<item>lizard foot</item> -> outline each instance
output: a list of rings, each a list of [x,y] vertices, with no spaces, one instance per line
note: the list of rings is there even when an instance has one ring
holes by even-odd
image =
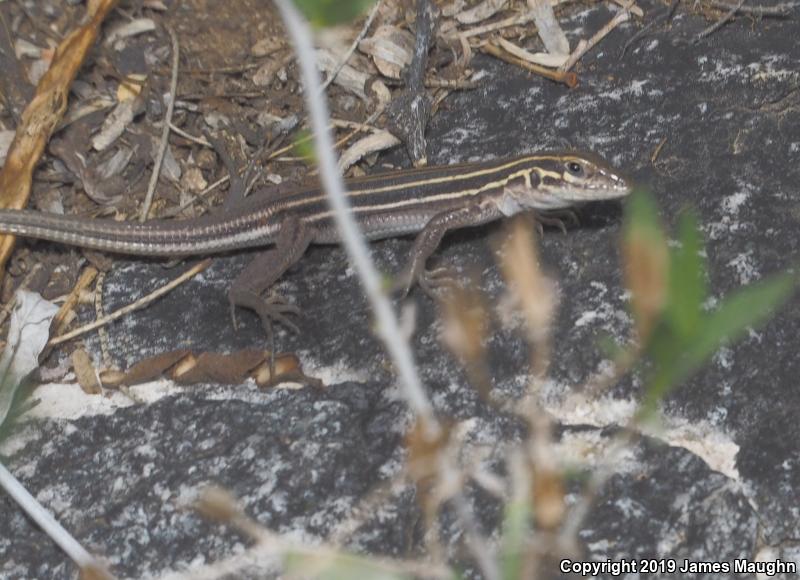
[[[248,290],[230,290],[229,299],[234,326],[236,328],[235,310],[236,306],[247,308],[257,313],[268,336],[273,336],[273,322],[279,323],[295,333],[300,333],[297,325],[290,320],[287,315],[296,315],[300,313],[300,308],[288,302],[279,294],[272,292],[265,298],[256,291]]]
[[[419,278],[418,282],[422,290],[430,297],[435,300],[440,294],[455,291],[459,286],[458,279],[454,271],[449,268],[442,267],[423,271]]]
[[[435,300],[444,291],[451,291],[458,287],[457,277],[452,269],[446,268],[434,268],[436,269],[424,270],[416,276],[407,272],[400,276],[392,288],[393,292],[398,292],[401,299],[403,299],[407,296],[414,284],[419,284],[420,288],[430,297]]]
[[[566,234],[567,230],[565,224],[567,222],[574,226],[579,225],[579,221],[577,216],[574,211],[566,209],[562,210],[549,211],[547,214],[536,213],[536,220],[538,224],[540,234],[542,234],[542,227],[545,226],[557,227],[562,233]]]

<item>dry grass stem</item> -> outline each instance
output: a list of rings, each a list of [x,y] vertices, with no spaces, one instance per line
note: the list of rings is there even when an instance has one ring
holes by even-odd
[[[147,218],[149,214],[164,158],[168,144],[168,140],[174,109],[174,105],[177,98],[177,87],[179,64],[179,43],[176,35],[171,28],[167,28],[171,40],[172,48],[172,72],[169,91],[169,99],[163,125],[161,138],[153,169],[143,205],[139,218],[139,222],[144,222]]]
[[[694,42],[698,42],[703,39],[709,36],[722,27],[726,23],[731,20],[734,16],[744,5],[747,0],[739,0],[735,5],[731,5],[726,13],[715,23],[702,31],[694,38]]]
[[[533,372],[535,377],[545,377],[548,368],[550,357],[550,337],[552,322],[558,302],[553,281],[543,273],[540,267],[536,241],[533,234],[534,227],[529,216],[521,216],[513,220],[508,229],[508,234],[502,249],[501,262],[503,273],[525,318],[529,342],[534,350]]]
[[[208,268],[212,262],[211,258],[200,262],[179,277],[153,292],[131,304],[119,309],[105,317],[83,326],[68,333],[52,338],[46,346],[51,347],[69,340],[103,326],[151,303],[172,290],[192,277]]]
[[[242,554],[214,563],[202,570],[195,568],[185,574],[169,575],[170,580],[197,578],[200,573],[203,578],[222,578],[228,575],[240,573],[247,567],[252,568],[254,563],[265,570],[271,565],[281,565],[281,561],[294,555],[291,573],[298,573],[305,577],[312,577],[338,564],[345,564],[349,561],[361,563],[361,568],[368,564],[375,574],[407,574],[415,577],[446,580],[452,578],[453,571],[443,564],[427,561],[401,560],[374,557],[364,558],[343,552],[336,546],[325,544],[310,546],[286,540],[262,526],[244,513],[233,496],[224,489],[213,487],[203,491],[195,506],[204,516],[233,526],[252,538],[257,543]]]
[[[339,73],[352,56],[358,46],[359,42],[364,38],[380,8],[382,0],[377,0],[372,8],[359,33],[351,44],[346,53],[321,85],[321,92],[324,92],[327,88],[336,78]]]
[[[56,49],[50,66],[38,83],[34,97],[23,112],[3,167],[0,171],[0,207],[21,209],[25,207],[29,198],[33,171],[38,163],[51,136],[63,118],[68,102],[68,97],[72,83],[87,54],[93,45],[106,16],[116,5],[116,0],[99,0],[88,4],[86,23],[66,36]],[[4,266],[13,248],[14,236],[1,236],[0,241],[0,266]]]
[[[501,37],[497,39],[499,46],[515,57],[519,58],[532,64],[546,67],[557,68],[564,64],[569,55],[556,55],[549,53],[532,53],[508,41]]]
[[[612,19],[587,41],[581,40],[567,61],[561,68],[564,71],[569,71],[577,62],[585,54],[600,42],[605,36],[622,23],[628,21],[630,17],[630,10],[636,0],[629,0],[622,5],[622,10],[615,15]]]

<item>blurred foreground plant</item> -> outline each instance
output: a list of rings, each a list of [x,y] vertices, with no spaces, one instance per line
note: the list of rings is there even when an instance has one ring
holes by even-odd
[[[739,338],[750,328],[766,320],[770,313],[789,297],[794,288],[795,277],[788,273],[777,274],[741,288],[720,300],[716,307],[710,310],[704,308],[709,302],[704,254],[696,216],[692,211],[683,212],[678,221],[676,245],[669,245],[652,196],[641,191],[634,194],[627,204],[623,240],[623,253],[626,283],[631,292],[631,306],[636,324],[637,344],[633,351],[641,363],[645,361],[650,365],[636,364],[645,374],[645,395],[637,418],[645,419],[654,412],[659,401],[673,388],[686,380],[723,345]]]

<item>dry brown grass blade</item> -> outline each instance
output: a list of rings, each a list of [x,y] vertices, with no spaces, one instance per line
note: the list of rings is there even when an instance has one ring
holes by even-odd
[[[41,156],[47,143],[61,120],[67,107],[67,97],[71,85],[88,52],[94,43],[104,19],[116,4],[118,0],[99,0],[89,3],[87,22],[67,36],[56,49],[50,68],[40,80],[33,98],[23,113],[4,166],[0,172],[0,207],[20,209],[26,206],[30,193],[33,171]],[[5,264],[13,248],[14,236],[1,236],[0,241],[0,267]]]

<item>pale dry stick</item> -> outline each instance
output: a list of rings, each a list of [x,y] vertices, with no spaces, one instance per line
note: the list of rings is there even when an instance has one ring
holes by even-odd
[[[364,130],[357,128],[338,140],[334,144],[334,149],[338,149],[356,135]],[[275,161],[290,162],[309,161],[310,157],[294,156],[281,156],[274,159]],[[377,135],[381,132],[386,132],[375,129]]]
[[[347,136],[347,140],[360,131],[375,130],[379,129],[370,125],[383,111],[381,108],[373,113],[362,123],[358,123],[341,120],[332,120],[329,129],[333,129],[336,125],[336,123],[340,123],[344,126],[349,126],[360,125],[364,128],[359,128],[351,134]],[[313,135],[306,135],[293,143],[276,150],[271,153],[266,159],[266,161],[277,159],[285,153],[295,148],[297,144],[308,142],[309,140],[313,139]],[[281,158],[283,161],[285,158]]]
[[[344,188],[343,180],[336,163],[332,139],[328,130],[329,117],[327,104],[320,94],[319,72],[316,68],[312,38],[310,28],[290,0],[275,0],[295,49],[300,66],[305,98],[314,135],[314,140],[322,185],[327,194],[343,244],[358,274],[377,320],[377,331],[386,346],[398,372],[403,393],[415,414],[423,421],[429,435],[438,436],[442,429],[433,412],[433,408],[421,383],[409,344],[401,334],[399,324],[390,302],[383,290],[381,279],[375,268],[365,241],[351,212]]]
[[[468,29],[461,32],[457,31],[451,35],[448,35],[447,39],[456,39],[460,37],[468,38],[514,26],[526,24],[533,20],[532,13],[530,11],[513,16],[500,21]]]
[[[497,42],[499,46],[511,55],[536,65],[554,68],[557,68],[563,64],[569,55],[556,55],[549,53],[532,53],[517,45],[508,41],[502,37],[498,37]]]
[[[361,40],[362,40],[368,31],[375,17],[383,0],[377,0],[369,14],[361,30],[341,60],[323,83],[320,92],[324,92],[327,88],[335,79],[347,63],[352,56]]]
[[[492,554],[487,541],[480,532],[474,513],[462,489],[461,490],[451,499],[457,514],[465,529],[465,542],[470,549],[483,576],[487,580],[501,580],[500,570],[497,561]]]
[[[146,195],[139,218],[139,222],[144,222],[149,214],[164,158],[168,144],[168,140],[176,97],[179,63],[179,43],[176,35],[171,28],[166,28],[169,34],[171,39],[173,57],[172,62],[172,72],[170,84],[170,94],[162,129],[161,139],[147,191]]]
[[[75,337],[86,333],[103,326],[151,303],[172,290],[192,277],[208,268],[212,262],[211,258],[200,262],[179,277],[135,302],[117,310],[103,318],[52,339],[47,344],[48,347],[63,343]]]
[[[68,313],[73,310],[80,300],[81,294],[98,275],[98,269],[91,265],[83,269],[77,281],[57,312],[53,319],[53,323],[51,326],[52,332],[57,333],[61,332],[66,324]]]
[[[612,19],[587,41],[581,40],[565,64],[561,68],[562,71],[569,71],[585,53],[590,50],[615,28],[622,23],[630,20],[630,8],[635,4],[635,0],[629,0],[622,5],[622,10],[615,15]]]
[[[169,124],[171,131],[184,138],[199,145],[210,148],[213,148],[212,144],[205,139],[200,137],[196,137],[190,134],[172,123]]]
[[[713,24],[696,35],[692,41],[694,44],[712,34],[733,18],[734,15],[742,8],[746,1],[747,0],[739,0],[735,5],[730,6],[728,12],[723,15],[723,17]]]
[[[376,131],[380,129],[372,124],[383,111],[379,110],[373,113],[363,122],[357,122],[334,118],[330,119],[332,127],[354,129],[360,132]]]
[[[381,482],[372,488],[365,497],[359,499],[357,504],[353,506],[348,516],[337,524],[329,534],[328,543],[335,547],[339,547],[376,513],[378,507],[393,496],[401,494],[402,488],[396,494],[396,488],[405,485],[410,487],[412,485],[407,480],[407,472],[403,470],[388,481]]]
[[[170,580],[204,578],[220,578],[240,575],[242,566],[255,567],[263,571],[266,565],[275,565],[288,556],[294,556],[295,563],[301,561],[306,568],[297,571],[301,577],[319,577],[318,573],[328,569],[333,563],[347,564],[348,560],[366,562],[373,568],[376,576],[404,576],[447,579],[452,578],[453,571],[445,565],[421,561],[361,556],[341,551],[339,547],[328,543],[316,546],[310,546],[286,540],[247,515],[230,493],[223,489],[212,487],[204,490],[195,504],[195,509],[205,516],[222,522],[237,529],[256,543],[242,554],[214,563],[202,570],[194,568],[188,576],[181,573],[171,574],[166,577]]]
[[[176,215],[188,207],[194,204],[215,189],[229,181],[231,176],[226,175],[224,176],[208,186],[202,191],[181,203],[176,209],[165,212],[165,217]]]
[[[646,35],[651,29],[660,24],[671,20],[679,3],[679,0],[670,0],[670,6],[661,14],[651,20],[637,32],[626,41],[620,53],[619,59],[622,59],[630,46],[631,46]]]
[[[533,20],[533,16],[532,11],[528,10],[524,12],[504,19],[499,21],[467,29],[461,32],[457,31],[445,37],[449,39],[456,39],[460,37],[468,38],[514,26],[527,24]],[[550,0],[553,7],[572,1],[573,0]],[[527,29],[526,32],[532,34],[536,32],[536,26],[531,29]]]
[[[467,29],[462,32],[456,32],[447,36],[447,38],[455,39],[461,36],[468,38],[497,30],[525,24],[527,24],[533,20],[533,14],[529,9],[521,14],[518,14],[498,21]],[[550,5],[557,6],[560,4],[565,4],[572,0],[551,0]],[[532,34],[537,31],[535,26],[525,32]]]
[[[352,131],[341,138],[334,143],[334,148],[337,149],[343,145],[360,132],[369,132],[380,133],[385,131],[371,125],[371,124],[382,112],[382,110],[378,110],[371,115],[364,123],[353,122],[344,120],[331,119],[331,130],[335,127],[342,128],[352,128]],[[289,162],[308,161],[309,157],[293,156],[284,157],[275,157],[275,161]],[[341,170],[346,168],[340,164]],[[312,137],[309,135],[305,140]],[[293,147],[293,144],[288,147]]]
[[[0,462],[0,486],[38,525],[67,555],[74,562],[80,567],[86,578],[107,579],[113,578],[104,566],[95,558],[71,535],[58,522],[22,485],[4,465]]]

